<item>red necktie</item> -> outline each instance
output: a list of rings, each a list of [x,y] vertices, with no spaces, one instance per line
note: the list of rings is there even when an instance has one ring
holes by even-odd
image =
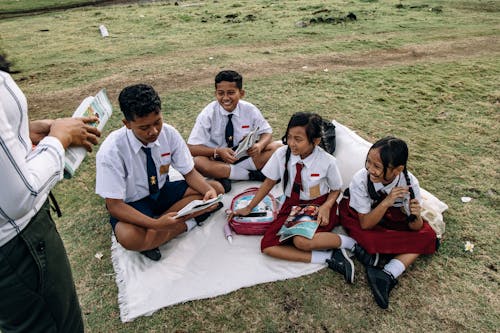
[[[299,162],[299,163],[296,164],[296,173],[294,181],[292,185],[291,196],[289,197],[293,200],[298,202],[300,199],[300,192],[302,188],[301,171],[303,167],[303,164]]]

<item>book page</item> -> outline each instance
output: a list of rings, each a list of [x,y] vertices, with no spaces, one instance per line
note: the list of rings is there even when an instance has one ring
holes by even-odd
[[[259,129],[259,127],[257,127],[248,133],[248,134],[239,144],[236,150],[235,151],[235,156],[238,160],[239,159],[248,155],[247,150],[253,146],[260,136],[257,133]]]
[[[106,94],[105,88],[98,92],[95,97],[90,96],[85,98],[78,107],[73,114],[72,117],[82,117],[95,116],[100,119],[97,123],[90,124],[96,127],[101,131],[112,114],[112,106]],[[71,178],[85,157],[87,152],[85,148],[81,147],[69,147],[65,152],[65,159],[64,178]]]
[[[173,218],[178,218],[184,216],[200,211],[209,207],[216,203],[221,201],[224,195],[220,194],[216,197],[205,201],[203,200],[194,200],[189,203],[183,208],[177,212],[177,215]]]
[[[280,235],[280,242],[291,237],[299,235],[311,239],[314,235],[314,234],[318,227],[317,218],[319,211],[319,206],[315,205],[301,205],[299,206],[293,206],[289,215],[287,219],[276,235]]]

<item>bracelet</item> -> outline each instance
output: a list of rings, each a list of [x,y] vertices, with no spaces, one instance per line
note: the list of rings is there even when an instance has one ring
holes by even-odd
[[[217,154],[217,147],[215,147],[213,157],[213,159],[216,159],[218,155]]]

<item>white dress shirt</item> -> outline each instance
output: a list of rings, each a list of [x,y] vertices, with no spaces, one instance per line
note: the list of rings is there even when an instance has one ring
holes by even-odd
[[[233,114],[232,120],[234,129],[233,140],[235,146],[254,128],[259,127],[258,134],[268,133],[272,133],[272,128],[257,107],[246,101],[240,100],[237,106],[232,112],[228,112],[216,101],[209,103],[201,112],[198,116],[187,142],[192,145],[204,145],[211,148],[220,147],[227,147],[225,136],[225,130],[229,114]]]
[[[121,199],[127,202],[137,201],[149,195],[149,187],[147,179],[146,155],[141,149],[144,145],[136,138],[132,131],[124,126],[108,135],[102,144],[96,156],[96,193],[104,198]],[[173,127],[164,123],[158,139],[153,143],[147,144],[150,148],[157,170],[159,188],[163,187],[167,179],[169,167],[173,167],[183,175],[188,173],[194,168],[194,161],[185,142],[177,130]]]
[[[300,162],[304,164],[301,173],[302,189],[300,193],[300,199],[305,200],[311,200],[335,190],[340,190],[342,186],[342,181],[335,157],[325,151],[321,147],[316,146],[311,154],[303,160],[297,155],[291,154],[288,164],[288,169],[289,177],[285,193],[287,197],[291,197],[291,190],[296,172],[296,164]],[[268,178],[275,180],[281,179],[285,171],[285,163],[287,146],[282,146],[275,151],[262,170],[262,173]]]
[[[372,210],[371,205],[375,202],[369,197],[368,186],[368,172],[364,167],[354,175],[349,186],[350,206],[359,213],[363,214],[367,214]],[[374,183],[374,187],[376,192],[380,191],[388,195],[394,187],[408,187],[403,173],[401,173],[389,184],[384,186],[382,183]],[[416,198],[421,204],[422,202],[418,179],[408,171],[410,182]],[[403,207],[408,213],[409,209],[409,204],[410,196],[409,194],[402,200],[396,201],[393,206],[396,207]]]
[[[49,192],[58,181],[63,178],[64,158],[64,149],[60,141],[53,137],[44,137],[34,149],[29,136],[29,122],[27,112],[27,102],[25,97],[10,75],[0,70],[0,168],[1,172],[0,181],[0,246],[5,244],[27,226],[30,220],[38,211],[47,198]]]

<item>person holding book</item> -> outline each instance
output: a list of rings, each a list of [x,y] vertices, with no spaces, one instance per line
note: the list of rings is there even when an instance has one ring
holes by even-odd
[[[261,181],[265,178],[259,170],[263,167],[272,154],[281,144],[277,142],[272,142],[272,129],[258,108],[252,104],[241,99],[245,96],[242,76],[234,71],[226,70],[218,73],[215,78],[215,94],[216,100],[207,105],[198,116],[187,142],[191,153],[194,157],[196,169],[205,176],[218,179],[223,185],[227,193],[231,188],[231,180],[257,180]],[[237,158],[235,151],[242,140],[255,129],[258,140],[247,149],[247,156]]]
[[[365,248],[368,253],[374,254],[378,253],[388,255],[391,260],[382,268],[364,261],[368,281],[377,304],[382,308],[387,308],[389,304],[389,294],[397,282],[397,278],[422,254],[433,254],[437,248],[437,239],[434,231],[427,222],[423,220],[420,214],[422,201],[418,180],[407,170],[408,150],[407,144],[403,140],[393,137],[384,137],[371,146],[368,152],[364,168],[358,171],[353,177],[348,189],[339,205],[339,215],[340,221],[349,234]]]
[[[97,142],[101,132],[89,124],[96,121],[95,117],[49,119],[32,121],[28,120],[28,110],[27,99],[10,74],[10,64],[4,55],[0,54],[0,167],[2,171],[0,179],[0,271],[0,332],[84,332],[84,325],[69,261],[61,238],[51,217],[48,199],[50,190],[63,178],[65,151],[70,146],[85,147],[89,152]]]
[[[151,86],[144,84],[136,84],[123,89],[119,96],[119,104],[124,116],[123,127],[112,132],[101,145],[96,157],[96,193],[105,199],[106,206],[111,216],[110,222],[117,240],[124,248],[142,253],[151,260],[158,261],[161,257],[159,246],[184,232],[189,231],[208,217],[209,212],[222,207],[222,202],[195,213],[175,219],[176,212],[194,200],[206,200],[215,198],[224,191],[220,183],[213,181],[208,182],[195,170],[193,159],[186,144],[177,130],[163,121],[160,98]],[[168,173],[171,165],[184,176],[184,180],[170,182]]]
[[[354,283],[354,266],[345,249],[357,249],[358,256],[366,254],[351,237],[338,234],[332,232],[333,227],[338,224],[336,212],[337,208],[336,200],[339,195],[342,181],[335,158],[319,146],[322,140],[322,119],[319,115],[312,113],[297,112],[290,118],[283,141],[285,145],[276,150],[262,170],[266,178],[252,200],[247,207],[236,210],[233,214],[247,216],[251,211],[273,187],[281,179],[286,198],[279,212],[276,220],[266,232],[261,242],[261,248],[262,252],[273,257],[295,261],[317,263],[328,263],[329,267],[342,274],[348,283]],[[298,207],[303,204],[302,212],[312,211],[309,206],[317,206],[317,210],[314,214],[316,228],[309,238],[296,234],[284,239],[280,235],[287,220],[294,221],[293,217],[289,218],[290,214],[300,214]]]

